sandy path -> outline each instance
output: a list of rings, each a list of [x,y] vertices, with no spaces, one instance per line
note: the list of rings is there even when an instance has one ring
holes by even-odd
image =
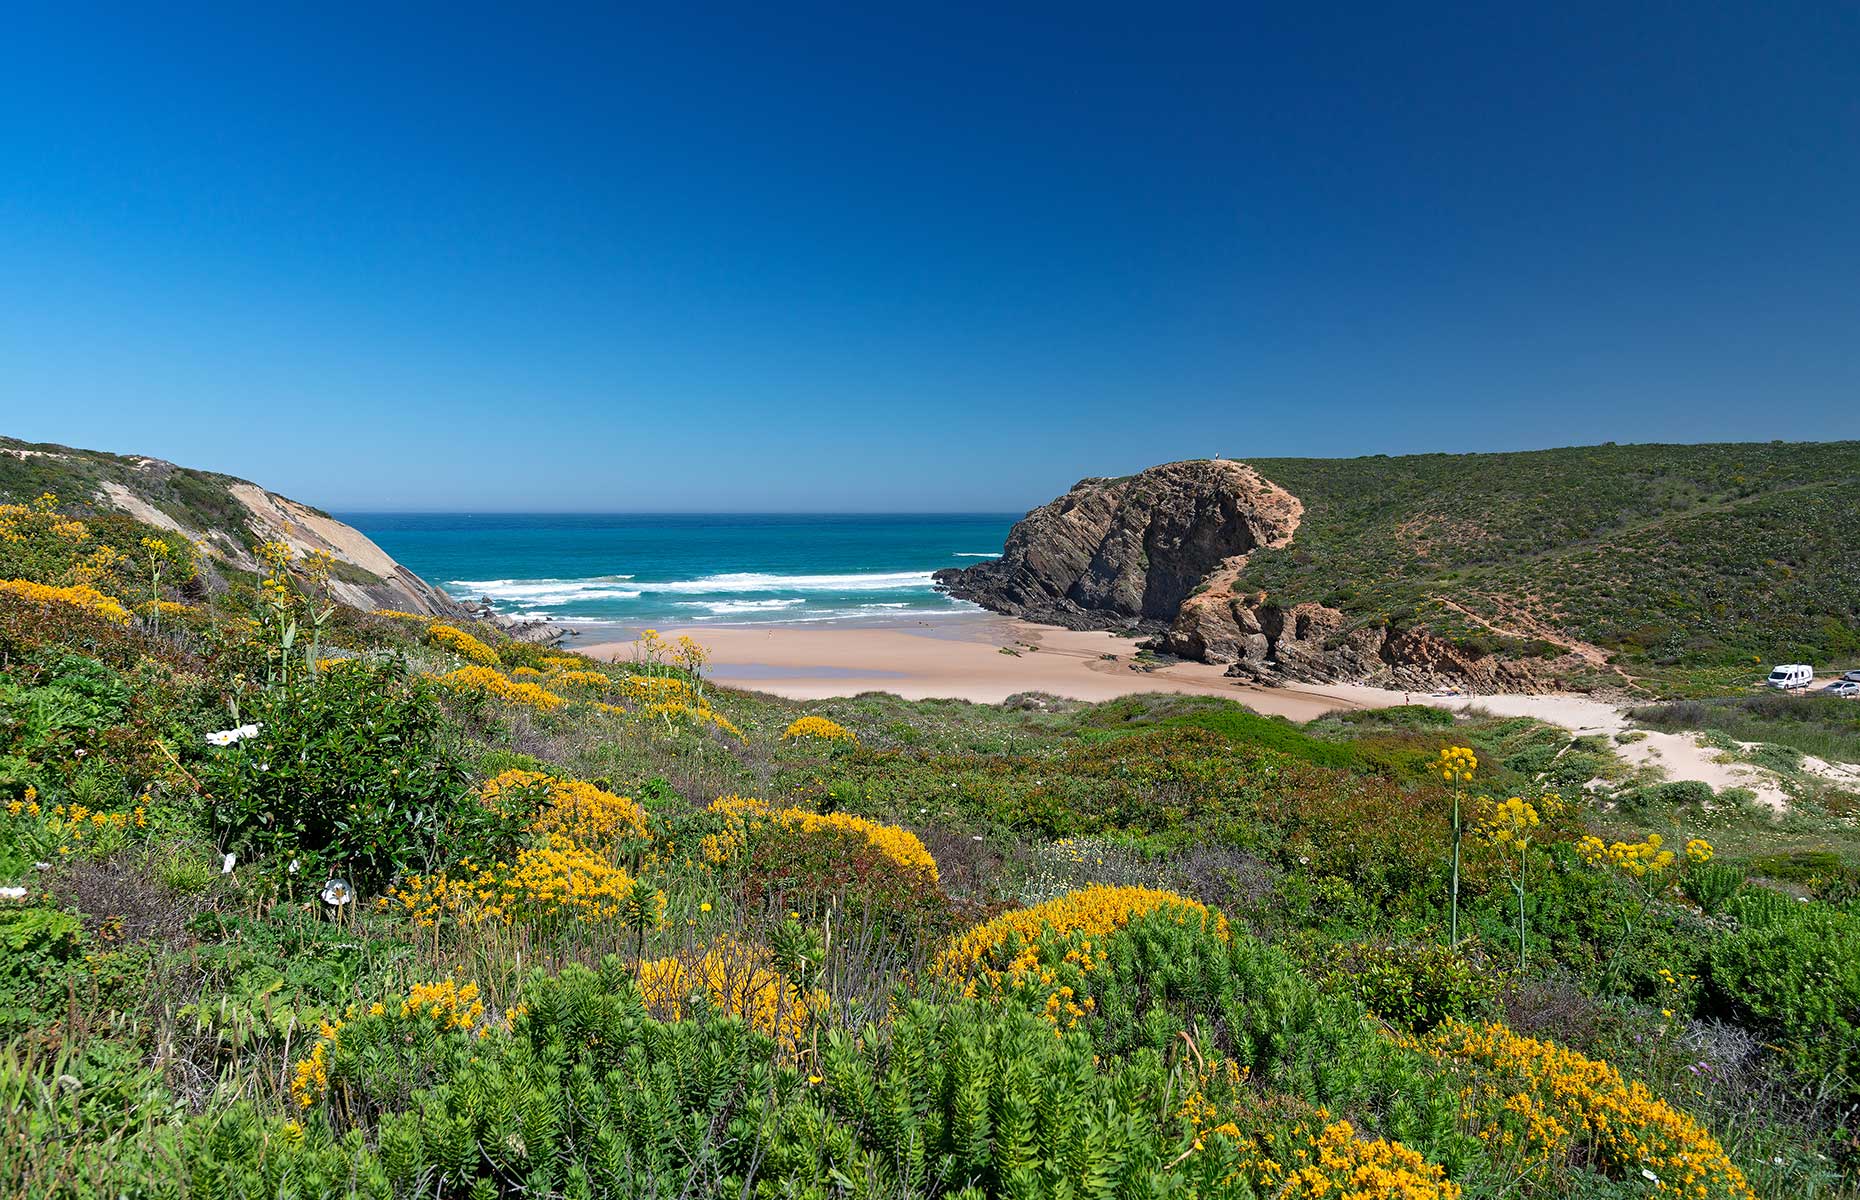
[[[1416,697],[1418,702],[1461,711],[1474,706],[1502,716],[1530,716],[1568,729],[1575,735],[1601,735],[1609,740],[1618,756],[1633,766],[1657,768],[1670,780],[1694,780],[1708,783],[1715,789],[1739,786],[1755,793],[1758,803],[1778,813],[1786,811],[1791,800],[1773,772],[1750,764],[1718,762],[1721,751],[1698,743],[1695,734],[1642,730],[1644,738],[1623,744],[1614,742],[1614,735],[1633,727],[1622,707],[1584,696],[1565,694],[1506,695],[1465,697]]]
[[[944,618],[918,626],[809,628],[792,626],[701,626],[662,632],[670,636],[688,634],[711,650],[710,676],[721,684],[798,699],[815,699],[877,690],[913,699],[952,698],[995,704],[1018,692],[1039,691],[1084,701],[1100,701],[1148,691],[1225,695],[1259,711],[1304,721],[1337,709],[1366,707],[1391,701],[1352,694],[1352,689],[1320,687],[1268,688],[1241,684],[1224,677],[1220,666],[1185,662],[1156,670],[1134,670],[1135,643],[1111,634],[1034,625],[1003,617]],[[625,658],[632,652],[626,643],[592,643],[573,647],[594,657]]]

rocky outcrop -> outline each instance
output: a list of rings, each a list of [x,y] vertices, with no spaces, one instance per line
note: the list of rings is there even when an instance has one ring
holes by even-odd
[[[1256,683],[1309,682],[1359,682],[1409,690],[1432,690],[1446,685],[1479,692],[1531,692],[1553,687],[1592,664],[1573,652],[1553,659],[1520,659],[1469,650],[1419,626],[1396,629],[1382,623],[1354,621],[1340,610],[1309,602],[1282,607],[1259,595],[1240,597],[1229,594],[1184,611],[1160,643],[1163,649],[1202,661],[1230,664],[1226,675]]]
[[[972,567],[937,572],[936,582],[952,595],[998,612],[1065,627],[1166,630],[1192,594],[1213,576],[1236,574],[1246,554],[1259,547],[1283,545],[1292,537],[1303,510],[1297,499],[1237,461],[1206,460],[1170,463],[1122,479],[1083,479],[1063,496],[1027,515],[1010,533],[1002,557]]]
[[[1250,553],[1292,544],[1304,512],[1299,499],[1239,461],[1175,462],[1120,479],[1087,479],[1015,524],[1001,558],[964,569],[937,572],[936,582],[952,595],[1010,615],[1071,628],[1132,630],[1153,634],[1152,649],[1187,659],[1229,666],[1228,676],[1261,683],[1359,681],[1427,691],[1445,685],[1480,691],[1537,691],[1588,665],[1574,654],[1562,659],[1516,659],[1476,652],[1418,626],[1398,629],[1315,603],[1282,604],[1265,594],[1237,590]]]

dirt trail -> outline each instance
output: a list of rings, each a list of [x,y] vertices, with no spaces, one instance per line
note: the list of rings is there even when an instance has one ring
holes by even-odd
[[[1592,665],[1620,673],[1610,662],[1611,654],[1598,646],[1571,637],[1533,615],[1520,606],[1495,595],[1481,593],[1484,597],[1500,610],[1509,626],[1484,616],[1445,596],[1436,595],[1431,597],[1446,607],[1500,636],[1522,640],[1539,640],[1562,648],[1577,655]]]

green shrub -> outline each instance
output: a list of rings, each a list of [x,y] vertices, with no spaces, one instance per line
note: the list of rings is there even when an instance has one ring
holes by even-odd
[[[82,923],[78,917],[60,910],[36,907],[0,909],[0,1031],[9,1032],[29,1022],[36,1013],[56,1011],[66,1005],[67,995],[62,982],[66,971],[76,960],[82,944]]]
[[[1215,918],[1201,920],[1166,907],[1138,917],[1111,935],[1096,937],[1047,931],[1034,943],[1039,968],[1000,993],[1006,1002],[1048,1014],[1050,1022],[1089,1029],[1100,1054],[1110,1060],[1164,1055],[1188,1036],[1203,1050],[1239,1065],[1255,1086],[1348,1113],[1363,1127],[1403,1141],[1452,1168],[1472,1151],[1455,1130],[1453,1094],[1433,1084],[1425,1071],[1371,1028],[1361,1008],[1344,994],[1314,986],[1284,953],[1244,934],[1227,934]],[[997,963],[1012,962],[1023,946],[1012,939],[989,956]]]
[[[1860,1094],[1860,919],[1823,904],[1791,902],[1770,893],[1738,898],[1727,907],[1742,927],[1714,943],[1707,958],[1702,1006],[1709,1013],[1733,1020],[1777,1044],[1796,1069],[1808,1077],[1827,1080],[1849,1094]]]
[[[288,687],[260,693],[241,716],[260,730],[257,735],[215,752],[201,773],[216,835],[237,854],[298,861],[297,879],[318,884],[326,874],[342,875],[366,895],[405,871],[427,872],[453,859],[509,841],[518,831],[474,798],[431,685],[392,663],[370,663],[324,672]]]
[[[1312,967],[1313,978],[1322,986],[1352,995],[1371,1013],[1404,1030],[1424,1034],[1449,1017],[1472,1023],[1490,1017],[1496,1008],[1497,975],[1460,952],[1432,942],[1386,944],[1360,943],[1347,946],[1326,946],[1322,961]]]
[[[1733,864],[1721,862],[1690,866],[1681,877],[1680,884],[1682,892],[1708,915],[1716,914],[1744,885],[1746,877],[1743,869]]]
[[[625,967],[610,957],[598,973],[579,966],[530,980],[512,1030],[477,1039],[393,1009],[346,1024],[326,1056],[329,1093],[314,1100],[298,1129],[244,1110],[189,1126],[185,1162],[194,1194],[239,1199],[282,1194],[388,1197],[762,1195],[1057,1196],[1088,1180],[1093,1193],[1124,1196],[1217,1195],[1237,1164],[1235,1145],[1220,1139],[1189,1155],[1195,1132],[1157,1099],[1170,1093],[1170,1072],[1158,1056],[1101,1064],[1084,1036],[1054,1038],[1050,1026],[1028,1014],[911,1002],[885,1030],[825,1034],[807,1074],[768,1038],[701,1005],[685,1020],[665,1025],[647,1016]]]

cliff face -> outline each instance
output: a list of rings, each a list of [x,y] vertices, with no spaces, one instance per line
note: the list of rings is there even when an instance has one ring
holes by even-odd
[[[1154,648],[1184,658],[1229,666],[1228,675],[1258,682],[1364,681],[1419,690],[1449,684],[1486,690],[1534,690],[1566,662],[1527,662],[1474,653],[1423,628],[1393,629],[1381,624],[1354,622],[1342,611],[1311,602],[1284,606],[1262,593],[1236,590],[1249,553],[1292,544],[1305,510],[1300,500],[1243,463],[1218,460],[1171,463],[1122,479],[1083,479],[1065,495],[1029,514],[1011,530],[1002,558],[964,569],[937,572],[937,583],[952,595],[1009,615],[1072,628],[1137,630],[1154,635]]]
[[[258,541],[283,540],[299,553],[327,551],[339,565],[328,586],[335,598],[358,609],[387,608],[429,615],[459,617],[467,613],[456,601],[397,562],[362,533],[327,514],[238,478],[189,469],[153,457],[127,456],[0,438],[0,495],[19,500],[50,491],[70,501],[88,500],[99,508],[116,510],[144,523],[181,533],[208,549],[203,563],[209,586],[219,586],[215,563],[250,572],[260,569],[249,548]]]
[[[1241,463],[1217,460],[1170,463],[1122,479],[1083,479],[1065,495],[1029,514],[1011,531],[1002,557],[967,569],[938,571],[937,582],[952,594],[1000,612],[1073,628],[1141,628],[1157,633],[1167,628],[1194,591],[1212,577],[1231,576],[1252,549],[1288,543],[1303,512],[1298,500]]]

